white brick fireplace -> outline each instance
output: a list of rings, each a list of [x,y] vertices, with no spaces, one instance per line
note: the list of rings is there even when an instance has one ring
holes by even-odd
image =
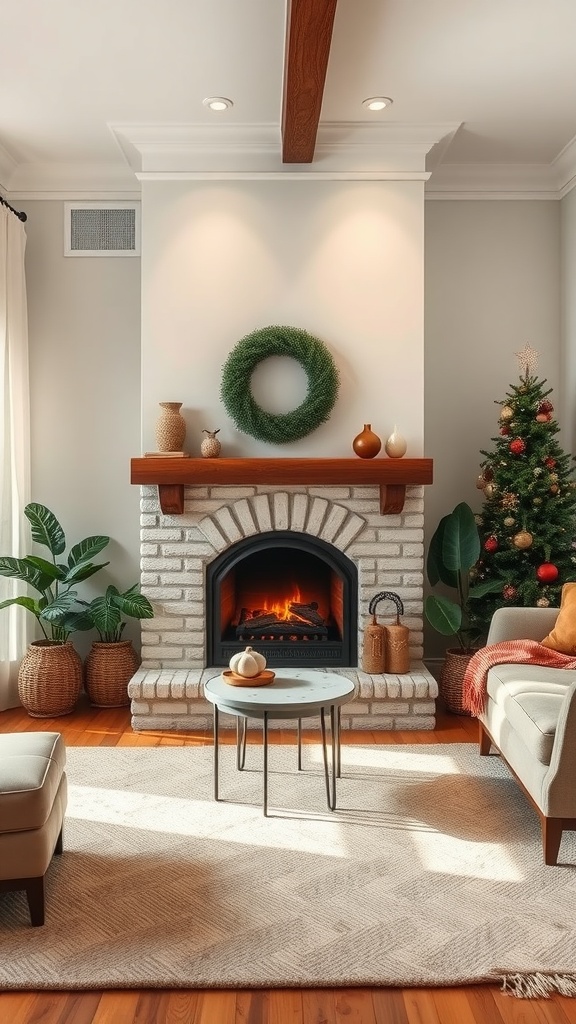
[[[410,628],[411,671],[404,675],[368,675],[355,666],[328,670],[344,673],[358,685],[356,699],[342,709],[342,727],[361,729],[431,729],[434,725],[436,682],[422,664],[423,487],[409,487],[401,514],[382,516],[378,486],[214,486],[185,488],[184,515],[163,516],[155,486],[142,487],[142,589],[155,606],[156,618],[142,622],[142,666],[130,684],[134,729],[189,729],[210,727],[211,707],[203,696],[203,683],[222,669],[206,665],[206,567],[218,554],[240,539],[273,531],[288,531],[324,539],[353,561],[358,571],[358,652],[362,651],[363,626],[369,621],[368,603],[380,590],[393,590],[405,605],[403,623]],[[382,604],[380,621],[393,622],[394,607]],[[232,718],[223,716],[223,724],[235,724]],[[314,727],[314,720],[305,720],[303,724]]]
[[[426,154],[454,127],[371,124],[320,127],[315,159],[310,165],[283,165],[275,126],[260,126],[251,136],[241,124],[209,130],[206,126],[123,126],[121,143],[142,183],[142,452],[153,449],[159,401],[180,401],[187,424],[185,451],[197,459],[204,430],[218,429],[224,460],[276,460],[353,459],[351,443],[367,421],[383,440],[397,427],[408,443],[407,459],[421,459],[424,453],[424,191]],[[384,589],[400,594],[411,635],[411,672],[405,676],[366,677],[356,665],[338,667],[357,681],[358,697],[342,714],[345,726],[432,728],[436,683],[422,665],[423,511],[425,479],[408,480],[404,508],[382,514],[379,484],[321,479],[266,480],[258,473],[241,481],[188,480],[179,489],[178,509],[159,499],[155,478],[132,478],[142,489],[142,588],[154,604],[156,616],[143,627],[143,666],[130,687],[135,728],[189,728],[208,725],[208,709],[202,698],[202,681],[219,669],[206,664],[206,574],[225,547],[270,530],[288,530],[326,541],[354,563],[358,578],[358,650],[370,597]],[[328,421],[298,442],[274,446],[237,432],[220,399],[222,366],[238,341],[253,331],[274,324],[304,329],[327,344],[340,374],[340,393]],[[265,360],[257,369],[251,384],[256,401],[272,413],[298,408],[306,393],[306,379],[292,361]],[[175,482],[164,476],[164,500]],[[374,463],[395,462],[380,454]]]

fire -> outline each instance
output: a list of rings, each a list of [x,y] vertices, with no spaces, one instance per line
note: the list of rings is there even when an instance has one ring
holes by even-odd
[[[268,603],[269,599],[265,598],[262,606],[266,613],[275,614],[281,620],[288,620],[293,613],[290,612],[289,605],[292,603],[301,603],[300,589],[296,587],[292,595],[285,599],[278,599]]]

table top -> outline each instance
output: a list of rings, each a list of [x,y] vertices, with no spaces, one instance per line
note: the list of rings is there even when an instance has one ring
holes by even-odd
[[[274,681],[269,685],[235,687],[227,682],[219,675],[204,683],[205,698],[222,709],[252,710],[257,715],[262,715],[265,710],[271,717],[282,717],[287,711],[293,715],[298,710],[298,717],[313,714],[321,708],[340,704],[353,697],[355,686],[351,680],[342,675],[303,668],[299,669],[277,669]]]

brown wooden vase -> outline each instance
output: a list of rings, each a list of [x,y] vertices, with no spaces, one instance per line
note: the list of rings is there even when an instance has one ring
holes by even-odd
[[[353,450],[359,457],[367,459],[376,457],[380,450],[382,445],[381,439],[371,430],[371,424],[364,424],[364,428],[362,432],[355,437],[352,443]]]

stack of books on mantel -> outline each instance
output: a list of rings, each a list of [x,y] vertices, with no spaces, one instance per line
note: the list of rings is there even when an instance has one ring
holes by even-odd
[[[190,457],[189,453],[182,451],[170,451],[166,452],[160,451],[152,451],[143,453],[145,458],[152,458],[156,457],[161,458],[188,458]]]

